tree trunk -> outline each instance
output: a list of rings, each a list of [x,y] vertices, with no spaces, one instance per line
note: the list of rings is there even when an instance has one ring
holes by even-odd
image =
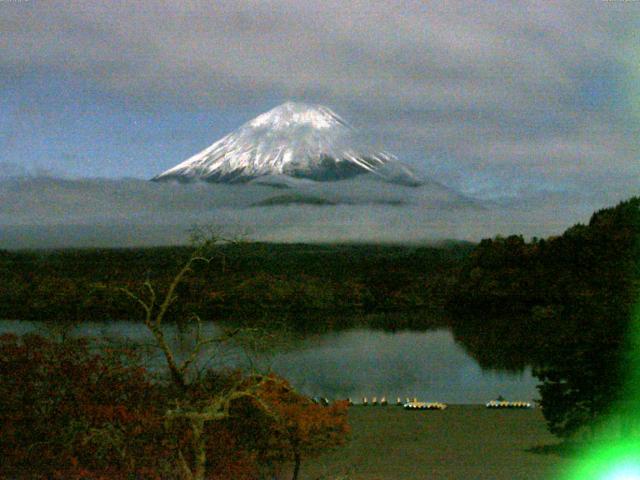
[[[204,480],[206,471],[206,451],[205,440],[203,437],[204,421],[199,419],[197,420],[192,420],[193,446],[194,455],[195,459],[194,474],[193,476],[194,480]]]
[[[148,324],[148,327],[155,338],[158,345],[162,351],[165,357],[172,381],[181,391],[185,392],[187,384],[184,373],[181,370],[176,363],[174,355],[166,341],[162,330],[154,325]]]
[[[294,452],[294,469],[293,473],[292,480],[298,480],[300,470],[301,462],[301,455],[299,451]]]

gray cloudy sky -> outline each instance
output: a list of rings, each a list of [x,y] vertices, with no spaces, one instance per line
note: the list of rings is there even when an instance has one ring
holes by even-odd
[[[15,0],[0,3],[0,162],[13,171],[45,170],[68,177],[129,177],[148,178],[190,156],[250,118],[288,99],[326,104],[421,172],[467,194],[490,198],[542,191],[569,192],[594,188],[610,190],[620,196],[637,193],[640,170],[638,136],[640,121],[640,2],[615,1],[534,2],[256,1],[131,1]]]

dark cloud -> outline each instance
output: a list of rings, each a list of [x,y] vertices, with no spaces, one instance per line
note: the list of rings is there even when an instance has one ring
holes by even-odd
[[[467,192],[478,191],[475,182],[511,166],[516,177],[541,174],[552,183],[576,186],[583,174],[601,177],[611,171],[637,179],[640,175],[636,113],[629,107],[638,95],[634,39],[639,25],[640,4],[633,2],[398,2],[276,1],[254,2],[220,1],[41,1],[3,3],[0,24],[4,44],[0,70],[14,73],[48,70],[84,78],[105,91],[137,100],[136,105],[171,103],[215,109],[245,110],[248,118],[260,112],[265,104],[290,98],[327,104],[416,165],[437,172]]]

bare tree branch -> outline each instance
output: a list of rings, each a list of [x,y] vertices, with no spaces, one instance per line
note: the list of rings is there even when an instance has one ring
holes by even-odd
[[[130,298],[142,306],[142,307],[147,314],[150,310],[150,306],[145,303],[141,298],[126,288],[122,287],[117,289],[118,291],[122,292],[128,296]]]

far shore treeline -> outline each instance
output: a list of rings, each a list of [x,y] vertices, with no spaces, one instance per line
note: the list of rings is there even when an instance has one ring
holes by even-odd
[[[438,247],[343,244],[329,245],[238,242],[219,246],[210,263],[199,263],[180,287],[178,297],[168,316],[168,320],[177,320],[194,311],[204,320],[287,322],[291,327],[305,329],[350,327],[358,313],[430,311],[417,323],[375,325],[390,328],[424,328],[431,327],[450,294],[461,266],[473,248],[471,243],[455,242]],[[4,281],[0,293],[0,319],[43,320],[66,322],[130,320],[142,319],[139,307],[119,292],[120,288],[139,289],[146,279],[165,288],[193,250],[187,246],[129,249],[89,249],[34,251],[0,251],[0,269]]]

